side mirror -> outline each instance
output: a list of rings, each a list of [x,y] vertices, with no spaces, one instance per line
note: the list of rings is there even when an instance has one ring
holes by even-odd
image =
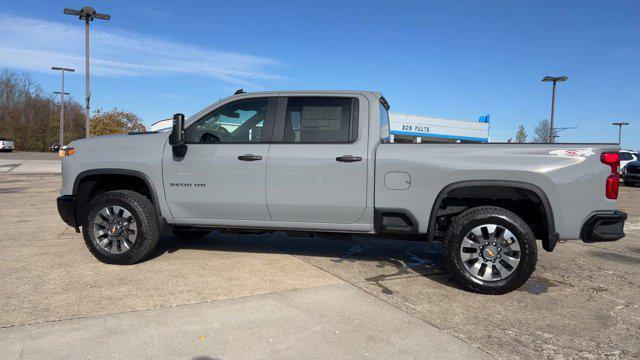
[[[176,145],[184,142],[184,115],[179,113],[175,113],[173,117],[172,131],[169,140],[170,145]]]
[[[187,145],[185,144],[184,133],[184,115],[179,113],[175,113],[173,117],[172,131],[169,138],[169,142],[172,147],[174,157],[185,157],[187,150]]]

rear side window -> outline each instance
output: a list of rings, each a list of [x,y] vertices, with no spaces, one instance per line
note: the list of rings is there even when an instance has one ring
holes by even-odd
[[[619,153],[620,157],[620,160],[625,161],[629,160],[633,160],[633,156],[628,152],[621,152]]]
[[[379,107],[380,115],[380,124],[381,140],[384,142],[389,142],[390,140],[390,127],[388,111],[385,106],[381,103]]]
[[[283,139],[285,143],[348,143],[353,137],[349,135],[352,133],[353,107],[354,100],[350,98],[310,97],[290,97],[287,102],[284,127],[284,137]]]

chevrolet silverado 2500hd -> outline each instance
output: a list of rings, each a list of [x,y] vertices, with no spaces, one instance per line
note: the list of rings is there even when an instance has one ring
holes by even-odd
[[[376,234],[443,242],[446,265],[470,290],[494,294],[509,292],[523,284],[535,270],[538,239],[545,251],[552,251],[559,239],[581,239],[586,242],[609,241],[622,238],[626,214],[617,210],[619,148],[613,144],[481,144],[447,143],[389,144],[388,102],[379,93],[364,91],[289,91],[285,92],[240,93],[217,102],[187,119],[176,113],[171,132],[125,134],[73,141],[62,161],[62,188],[57,207],[64,222],[82,231],[88,249],[103,263],[131,264],[145,259],[153,250],[161,232],[170,230],[179,236],[201,236],[213,229],[238,231],[267,232],[278,230],[312,233]]]

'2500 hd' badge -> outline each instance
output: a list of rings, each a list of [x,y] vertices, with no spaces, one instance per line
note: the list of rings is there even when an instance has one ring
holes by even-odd
[[[206,184],[202,183],[198,183],[194,184],[190,183],[170,183],[170,187],[181,188],[189,188],[193,187],[202,188],[206,187]]]

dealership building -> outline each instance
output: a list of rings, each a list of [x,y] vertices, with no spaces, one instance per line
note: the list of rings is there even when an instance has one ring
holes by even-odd
[[[391,141],[398,143],[444,142],[471,143],[487,143],[489,140],[490,115],[480,116],[478,121],[466,121],[445,119],[416,115],[389,113]]]
[[[390,125],[390,141],[398,143],[446,142],[471,143],[485,143],[489,141],[489,130],[490,126],[489,115],[481,116],[478,121],[468,121],[444,119],[417,115],[413,115],[389,113]],[[157,131],[167,129],[172,126],[172,119],[164,119],[151,125],[151,131]]]

